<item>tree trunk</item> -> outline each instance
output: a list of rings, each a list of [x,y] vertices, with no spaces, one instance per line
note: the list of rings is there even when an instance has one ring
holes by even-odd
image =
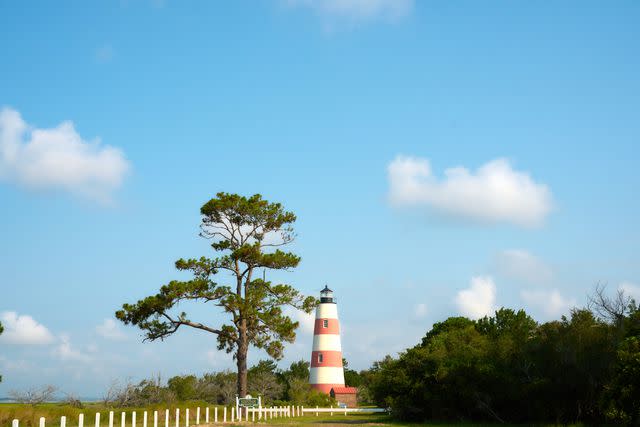
[[[243,319],[240,327],[238,344],[237,357],[237,392],[239,397],[245,397],[247,393],[247,360],[248,346],[246,328],[246,321]]]
[[[247,393],[247,364],[248,342],[246,320],[244,317],[244,310],[242,305],[239,310],[239,326],[237,323],[238,331],[238,347],[236,355],[237,365],[237,395],[241,398],[245,397]],[[243,299],[242,294],[242,273],[241,275],[238,260],[235,261],[236,285],[236,293],[241,300]],[[245,299],[246,297],[246,284],[245,286]],[[250,278],[251,271],[249,271],[249,276]]]

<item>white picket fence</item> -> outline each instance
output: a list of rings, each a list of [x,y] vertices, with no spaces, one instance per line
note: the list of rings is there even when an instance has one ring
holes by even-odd
[[[214,407],[212,412],[208,406],[204,408],[204,416],[201,418],[201,407],[196,407],[195,425],[208,424],[228,423],[256,421],[285,417],[285,418],[302,416],[308,410],[301,406],[279,406],[277,407],[243,408],[239,410],[235,407],[226,407],[220,408]],[[121,411],[119,427],[158,427],[162,427],[160,417],[164,414],[164,427],[190,427],[189,408],[184,410],[184,418],[181,418],[181,411],[178,407],[175,411],[174,423],[170,423],[170,410],[148,412],[142,411],[142,422],[138,424],[136,411],[130,413],[130,419],[127,419],[127,413]],[[115,421],[115,412],[111,410],[108,414],[108,423],[101,423],[101,413],[95,413],[95,427],[118,427]],[[79,414],[77,427],[91,427],[89,422],[85,424],[84,414]],[[61,416],[58,427],[67,427],[67,416]],[[47,427],[47,420],[42,416],[39,420],[39,427]],[[19,419],[14,419],[11,427],[20,427]]]

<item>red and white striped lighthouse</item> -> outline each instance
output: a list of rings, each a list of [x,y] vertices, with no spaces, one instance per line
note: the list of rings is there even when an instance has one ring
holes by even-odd
[[[316,309],[315,326],[310,368],[310,383],[312,387],[325,393],[329,394],[333,387],[344,387],[345,383],[343,370],[339,323],[336,303],[333,297],[333,291],[326,286],[321,292],[320,302]]]

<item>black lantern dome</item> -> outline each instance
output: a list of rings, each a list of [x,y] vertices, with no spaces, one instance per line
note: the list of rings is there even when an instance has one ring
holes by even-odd
[[[321,290],[320,295],[321,296],[320,301],[322,303],[335,303],[335,301],[333,295],[333,291],[330,289],[325,285],[324,289]]]

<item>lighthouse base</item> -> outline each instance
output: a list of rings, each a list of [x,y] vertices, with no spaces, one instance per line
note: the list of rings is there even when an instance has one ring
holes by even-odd
[[[337,388],[338,387],[342,388],[346,385],[342,384],[311,384],[311,387],[326,394],[330,394],[331,390],[335,387]]]

